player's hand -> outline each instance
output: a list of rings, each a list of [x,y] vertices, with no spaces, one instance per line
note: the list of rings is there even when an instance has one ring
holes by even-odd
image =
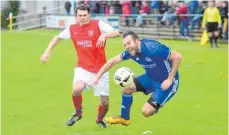
[[[49,58],[49,54],[50,56],[49,52],[45,52],[45,54],[44,52],[40,58],[40,61],[44,63],[46,63]]]
[[[101,48],[105,46],[105,44],[106,38],[104,34],[101,34],[100,37],[99,37],[97,42],[96,45],[97,48]]]
[[[162,90],[164,90],[164,91],[168,89],[171,85],[173,81],[171,79],[167,78],[166,81],[165,79],[161,85]]]
[[[98,77],[94,77],[88,84],[90,86],[97,85],[99,81],[99,78]]]

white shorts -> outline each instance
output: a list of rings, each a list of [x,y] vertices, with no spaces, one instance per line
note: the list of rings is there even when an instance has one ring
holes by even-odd
[[[109,96],[109,74],[107,71],[100,79],[97,85],[93,86],[92,87],[92,88],[94,92],[94,96]],[[78,81],[84,81],[85,85],[86,85],[84,89],[85,90],[89,89],[88,83],[94,78],[96,74],[90,72],[80,67],[78,67],[74,69],[74,72],[73,85]]]

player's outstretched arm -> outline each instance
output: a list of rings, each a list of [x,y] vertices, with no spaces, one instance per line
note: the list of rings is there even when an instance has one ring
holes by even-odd
[[[178,71],[178,68],[180,64],[182,57],[183,56],[179,53],[174,51],[171,51],[169,58],[170,61],[171,59],[172,63],[171,72],[169,74],[168,78],[162,83],[161,88],[164,90],[168,89],[172,83],[177,71]]]
[[[41,62],[46,63],[50,55],[51,49],[55,47],[61,39],[59,36],[57,36],[53,37],[53,38],[50,42],[44,53],[41,55],[40,60]]]
[[[115,65],[120,62],[122,61],[121,56],[121,54],[117,55],[112,58],[106,62],[96,75],[96,76],[92,82],[88,84],[90,85],[94,85],[98,83],[98,81],[104,73],[105,73]]]

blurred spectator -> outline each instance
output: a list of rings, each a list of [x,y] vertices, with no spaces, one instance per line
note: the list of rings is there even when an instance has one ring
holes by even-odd
[[[150,14],[151,9],[150,8],[150,7],[147,2],[148,1],[144,0],[142,3],[142,6],[140,11],[138,11],[142,14]]]
[[[162,22],[163,25],[165,20],[162,20],[163,16],[162,15],[166,14],[166,13],[168,10],[168,2],[165,0],[161,1],[160,1],[159,5],[159,9],[160,17],[159,15],[158,20]]]
[[[130,21],[129,18],[131,12],[130,9],[130,4],[131,4],[129,0],[126,0],[122,2],[122,13],[125,20],[126,25],[128,26]]]
[[[99,14],[100,13],[100,9],[101,7],[100,2],[96,2],[95,5],[95,9],[94,7],[93,11],[95,14]]]
[[[147,2],[147,1],[144,0],[142,3],[142,6],[140,11],[138,12],[141,13],[137,16],[136,25],[136,26],[140,26],[144,24],[143,16],[144,16],[150,13],[150,7]],[[150,20],[145,20],[145,23],[148,24],[149,24]]]
[[[122,14],[122,6],[119,1],[116,1],[114,5],[115,10],[114,8],[115,15],[116,14]]]
[[[72,6],[70,2],[68,1],[65,2],[65,6],[66,14],[69,15],[70,15],[71,7]]]
[[[176,9],[176,3],[174,3],[171,1],[169,2],[168,3],[168,10],[165,12],[163,17],[161,21],[162,24],[170,25],[174,24],[174,23],[176,19],[175,14],[176,14],[175,10],[176,11],[175,7]]]
[[[102,1],[101,3],[100,14],[110,15],[109,14],[109,6],[107,2],[108,1]]]
[[[160,14],[164,14],[168,9],[168,2],[165,0],[161,1],[160,0],[159,7],[159,12]]]
[[[204,12],[204,8],[202,3],[200,2],[199,1],[198,6],[195,10],[194,15],[191,20],[190,22],[191,26],[191,31],[195,28],[196,24],[199,30],[201,27],[201,17]]]
[[[159,14],[159,0],[151,0],[151,4],[149,5],[151,5],[152,13],[155,14]]]
[[[222,10],[221,14],[223,22],[223,38],[224,40],[228,40],[228,3],[229,2],[226,1],[222,2]]]
[[[109,5],[110,4],[109,12],[110,14],[111,15],[115,14],[115,5],[114,7],[115,3],[114,1],[110,1]]]
[[[218,48],[219,47],[217,41],[219,35],[218,28],[222,27],[221,26],[221,22],[222,23],[219,11],[215,6],[215,5],[214,1],[209,1],[208,4],[209,6],[206,10],[205,8],[202,24],[203,29],[206,29],[206,22],[207,24],[207,28],[208,34],[210,41],[211,47],[215,46],[214,45]]]
[[[132,19],[133,24],[137,24],[136,23],[137,14],[139,14],[139,12],[141,9],[141,2],[139,1],[131,1],[131,11],[132,17],[133,21]]]
[[[131,14],[139,14],[139,12],[141,9],[141,3],[138,1],[131,1]]]
[[[188,8],[189,14],[195,14],[196,12],[197,7],[198,9],[198,0],[191,0],[188,4]]]
[[[96,3],[96,1],[88,1],[87,4],[89,5],[90,9],[93,9],[89,11],[91,12],[89,13],[93,14],[94,12],[95,7]],[[75,1],[74,0],[74,2],[75,2]],[[74,9],[74,11],[75,11],[75,10]]]
[[[215,5],[218,9],[220,13],[221,17],[222,25],[223,23],[223,16],[222,16],[224,13],[224,9],[222,7],[222,2],[221,1],[217,1],[216,0]],[[221,27],[217,30],[219,30],[219,34],[218,38],[222,39],[222,27]]]
[[[187,33],[186,35],[189,36],[188,20],[187,13],[188,15],[188,9],[184,3],[183,1],[179,1],[179,9],[178,7],[176,12],[178,16],[178,22],[180,30],[180,34],[181,36],[185,36],[185,29]]]

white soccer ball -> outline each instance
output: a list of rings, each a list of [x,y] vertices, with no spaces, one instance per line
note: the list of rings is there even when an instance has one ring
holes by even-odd
[[[132,70],[126,67],[122,67],[117,70],[116,71],[114,74],[114,79],[115,83],[121,86],[121,87],[125,87],[129,85],[133,82],[134,78],[134,74],[133,74]]]

